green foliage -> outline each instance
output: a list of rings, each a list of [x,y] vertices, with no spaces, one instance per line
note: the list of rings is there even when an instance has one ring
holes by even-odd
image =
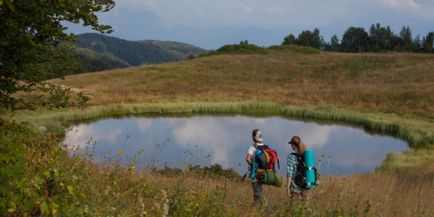
[[[82,92],[78,92],[77,94],[78,100],[78,106],[81,107],[82,107],[91,99],[90,96]]]
[[[249,44],[247,40],[243,41],[241,41],[240,44],[237,44],[225,45],[221,47],[215,51],[211,51],[211,52],[200,55],[198,56],[206,56],[220,54],[264,54],[266,53],[266,49],[253,44]]]
[[[300,33],[296,39],[294,35],[290,34],[284,38],[284,40],[281,45],[289,45],[294,44],[304,46],[312,47],[318,49],[320,49],[322,45],[322,38],[320,35],[319,29],[315,28],[314,31],[305,30]]]
[[[423,40],[423,51],[425,52],[434,53],[434,32],[429,32]]]
[[[54,108],[64,108],[68,107],[70,98],[69,95],[71,91],[71,89],[70,88],[59,85],[52,84],[48,83],[46,83],[39,86],[39,89],[49,94],[49,98],[41,104],[45,107]]]
[[[416,149],[410,149],[400,154],[392,152],[387,154],[385,159],[381,165],[376,168],[377,171],[395,171],[412,172],[422,174],[427,170],[423,168],[429,163],[434,161],[434,145],[428,146]]]
[[[409,52],[414,50],[414,46],[412,36],[412,32],[409,26],[403,26],[399,34],[398,43],[398,49],[402,51],[407,51]]]
[[[339,51],[341,50],[340,43],[338,38],[336,34],[331,37],[330,43],[325,43],[322,45],[324,50],[329,51],[335,51],[333,52]]]
[[[109,56],[110,58],[124,64],[119,67],[131,66],[135,66],[143,64],[153,64],[177,61],[185,59],[190,55],[196,55],[206,52],[202,49],[191,45],[177,42],[149,41],[129,41],[117,38],[94,33],[83,34],[77,35],[78,41],[75,45],[80,49],[83,54],[85,48],[88,53],[92,51],[93,55],[97,55],[103,60],[98,63],[100,66]],[[87,56],[81,55],[77,58],[84,66],[82,71],[95,71],[100,68],[109,69],[111,65],[105,66],[101,66],[97,68],[92,68],[95,61],[88,63],[89,53]]]
[[[16,197],[16,192],[19,192],[24,180],[23,177],[25,170],[24,164],[25,162],[25,153],[21,143],[21,137],[27,133],[25,128],[15,125],[8,121],[0,119],[0,213],[7,213],[8,211],[13,211],[17,205],[13,198]]]
[[[64,33],[63,21],[67,21],[77,23],[81,22],[86,26],[90,25],[96,30],[102,32],[111,32],[111,27],[99,24],[96,14],[94,13],[108,11],[114,6],[114,0],[88,1],[69,1],[57,0],[53,1],[33,0],[20,0],[10,1],[2,1],[0,8],[0,28],[2,33],[0,36],[0,75],[0,106],[5,107],[13,107],[16,99],[11,95],[21,90],[28,90],[28,87],[42,80],[59,76],[59,71],[64,71],[67,64],[62,56],[55,47],[58,43],[66,40],[73,41],[73,36]]]
[[[370,48],[370,50],[374,51],[393,50],[394,46],[395,45],[397,40],[389,26],[385,27],[381,26],[378,22],[376,25],[372,24],[369,30]]]
[[[297,41],[295,36],[292,34],[287,35],[286,37],[284,37],[283,43],[282,41],[282,45],[287,45],[296,44]]]
[[[322,40],[320,36],[319,29],[315,28],[313,32],[306,30],[302,32],[298,35],[297,42],[298,45],[307,46],[319,49],[321,48],[321,42]]]
[[[100,54],[90,49],[84,48],[80,48],[75,46],[69,45],[64,45],[67,47],[67,51],[71,57],[77,65],[77,69],[73,71],[68,72],[67,74],[74,74],[87,72],[100,71],[117,68],[123,68],[131,66],[126,62],[118,58],[108,54]]]
[[[341,46],[343,50],[350,52],[358,52],[367,51],[369,46],[369,37],[367,32],[361,27],[349,27],[345,32],[342,39]]]
[[[434,32],[430,32],[420,40],[420,35],[413,39],[412,36],[412,32],[409,26],[403,26],[398,35],[393,32],[389,26],[383,26],[379,23],[375,24],[372,24],[369,29],[369,33],[365,31],[363,27],[349,27],[344,34],[340,43],[337,35],[333,35],[330,42],[325,42],[319,34],[319,30],[316,29],[312,32],[308,30],[305,30],[300,33],[297,38],[291,34],[285,36],[282,45],[291,45],[293,44],[313,47],[327,51],[356,52],[362,52],[371,51],[375,52],[394,51],[417,52],[421,52],[430,53],[434,52]]]

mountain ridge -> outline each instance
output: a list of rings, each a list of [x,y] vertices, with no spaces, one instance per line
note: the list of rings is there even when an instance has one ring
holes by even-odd
[[[186,43],[173,41],[145,40],[135,41],[131,41],[110,36],[94,33],[86,33],[77,35],[77,42],[71,47],[70,51],[78,64],[78,73],[106,70],[116,68],[123,68],[132,66],[136,66],[144,64],[156,64],[180,61],[192,56],[196,56],[203,53],[207,52],[206,50]]]

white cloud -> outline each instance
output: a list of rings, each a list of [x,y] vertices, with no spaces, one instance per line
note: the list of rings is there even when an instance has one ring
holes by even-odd
[[[323,126],[311,123],[309,124],[303,124],[292,121],[285,120],[277,117],[269,118],[255,118],[239,116],[235,118],[225,117],[225,124],[218,123],[220,120],[213,118],[193,118],[180,125],[173,126],[174,135],[179,143],[186,148],[190,148],[194,145],[199,145],[198,147],[212,153],[211,158],[213,163],[228,163],[230,154],[237,144],[245,144],[247,152],[248,145],[251,141],[250,134],[252,129],[257,128],[262,129],[263,133],[264,143],[283,151],[280,155],[284,156],[292,151],[290,147],[287,143],[292,136],[297,135],[301,137],[303,142],[307,144],[309,149],[323,147],[328,144],[330,135],[336,130],[336,126]]]
[[[414,0],[381,0],[382,3],[387,7],[393,8],[396,9],[407,9],[418,10],[422,7]]]
[[[249,13],[255,12],[254,11],[254,9],[252,7],[248,6],[244,6],[243,9]]]
[[[212,153],[211,157],[212,163],[227,164],[229,161],[229,154],[233,148],[239,138],[233,138],[230,130],[226,128],[222,125],[216,123],[215,119],[207,118],[192,118],[192,120],[187,121],[182,125],[174,129],[174,134],[179,143],[186,148],[190,148],[194,145],[199,145],[199,148],[204,149],[208,152]]]
[[[136,122],[138,127],[143,133],[151,127],[153,123],[153,120],[151,119],[144,118],[140,118],[139,120],[138,118]]]
[[[322,126],[315,124],[313,125],[315,126],[310,126],[307,130],[300,132],[300,136],[309,149],[314,148],[320,148],[324,147],[327,143],[331,134],[332,133],[333,133],[336,127],[332,126]]]
[[[115,143],[122,133],[122,128],[110,128],[109,132],[105,131],[105,128],[92,125],[79,124],[79,125],[67,130],[63,144],[67,147],[72,150],[78,149],[83,150],[92,145],[101,141],[107,141],[110,143]]]

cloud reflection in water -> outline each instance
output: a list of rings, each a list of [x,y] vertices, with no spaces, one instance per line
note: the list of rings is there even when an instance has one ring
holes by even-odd
[[[393,151],[400,152],[408,148],[406,143],[400,140],[384,136],[370,135],[359,129],[334,125],[321,125],[317,123],[287,120],[279,117],[257,118],[241,116],[213,117],[198,116],[189,118],[142,118],[108,119],[89,124],[80,124],[67,132],[64,143],[71,148],[79,146],[82,151],[86,147],[86,143],[92,137],[97,143],[94,150],[98,153],[116,153],[120,148],[124,149],[125,155],[121,162],[128,163],[141,148],[145,152],[138,160],[139,166],[143,166],[153,160],[159,160],[155,164],[159,167],[165,165],[184,168],[189,164],[209,165],[218,163],[225,167],[231,167],[242,173],[247,166],[244,160],[247,150],[252,143],[251,138],[251,131],[255,128],[262,129],[265,143],[274,147],[279,154],[281,163],[281,173],[284,174],[286,162],[286,156],[292,151],[287,142],[292,136],[299,135],[309,148],[314,150],[317,161],[322,154],[327,158],[321,169],[326,170],[328,157],[331,156],[329,171],[322,171],[326,175],[331,174],[338,175],[373,171],[378,164],[382,161],[387,153]]]

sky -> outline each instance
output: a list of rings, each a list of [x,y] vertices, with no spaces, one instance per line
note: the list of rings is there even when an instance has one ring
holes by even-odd
[[[349,26],[363,27],[367,30],[370,25],[377,22],[383,25],[389,25],[397,34],[403,25],[411,26],[414,36],[419,35],[424,36],[429,32],[434,30],[434,0],[116,0],[116,7],[108,12],[98,14],[101,23],[111,25],[115,31],[110,36],[131,40],[141,40],[150,39],[179,41],[188,43],[208,49],[215,49],[225,44],[238,43],[243,39],[261,46],[280,44],[285,36],[291,33],[297,36],[302,30],[318,28],[327,42],[334,33],[340,38]],[[92,32],[91,28],[85,28],[75,25],[67,24],[69,32],[76,33]]]

